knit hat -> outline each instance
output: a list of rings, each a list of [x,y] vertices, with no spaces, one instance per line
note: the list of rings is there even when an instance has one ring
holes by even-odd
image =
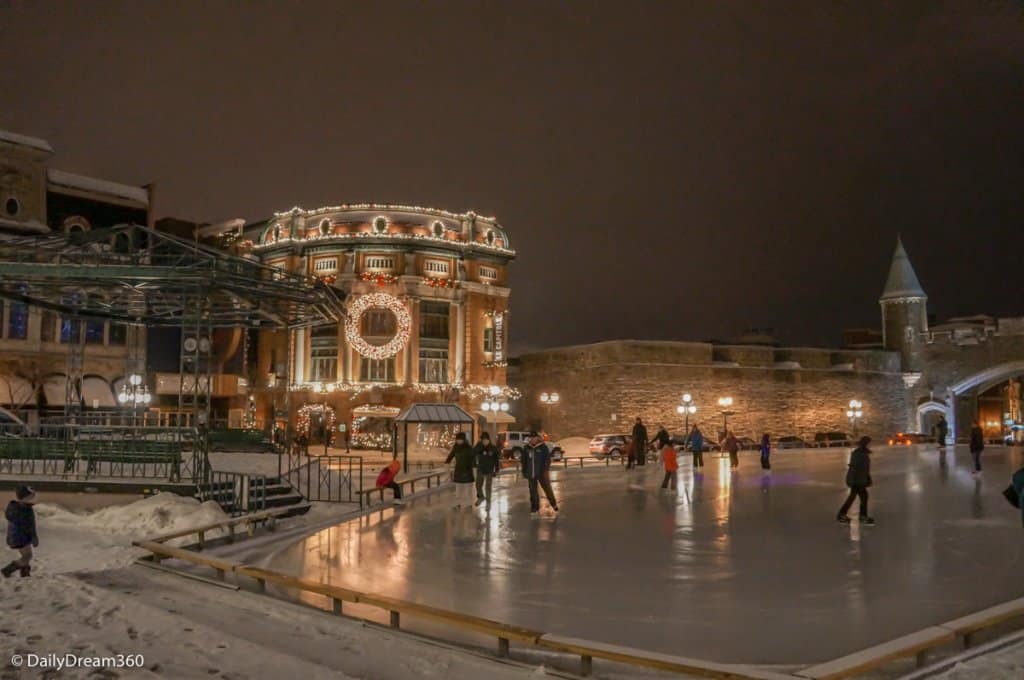
[[[460,441],[465,442],[466,440],[466,434],[463,432],[458,432],[455,437],[456,441]]]
[[[16,497],[18,501],[30,503],[35,501],[35,492],[29,485],[19,485],[16,490]]]

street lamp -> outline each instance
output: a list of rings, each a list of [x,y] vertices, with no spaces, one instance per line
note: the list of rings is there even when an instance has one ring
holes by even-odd
[[[862,402],[858,400],[851,400],[848,405],[849,407],[845,414],[850,421],[850,422],[854,437],[858,436],[858,426],[859,420],[863,417]]]
[[[120,404],[133,408],[137,408],[149,404],[153,398],[144,382],[142,376],[138,374],[131,374],[128,379],[122,385],[121,390],[117,398]]]
[[[693,401],[692,395],[688,393],[684,393],[682,396],[682,403],[676,407],[677,413],[685,416],[684,436],[688,436],[689,430],[688,420],[690,415],[697,413],[697,408]]]
[[[719,406],[722,407],[723,423],[723,437],[728,435],[727,417],[732,413],[727,409],[733,405],[733,398],[729,396],[724,397],[719,397],[718,402]]]
[[[557,392],[550,393],[545,392],[540,395],[539,400],[544,404],[549,406],[558,403],[560,396]]]

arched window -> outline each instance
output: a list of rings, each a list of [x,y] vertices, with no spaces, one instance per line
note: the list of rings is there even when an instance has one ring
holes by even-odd
[[[387,233],[388,225],[388,221],[386,217],[382,216],[377,216],[373,221],[373,232],[377,234],[383,234]]]

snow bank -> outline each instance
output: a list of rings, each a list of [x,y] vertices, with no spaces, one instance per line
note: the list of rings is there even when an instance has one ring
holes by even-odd
[[[131,541],[222,521],[229,518],[214,501],[203,502],[169,493],[162,493],[126,505],[79,513],[69,511],[58,505],[43,503],[36,504],[37,525],[40,541],[33,562],[33,573],[41,575],[70,572],[103,570],[128,565],[146,552],[131,546]],[[189,542],[188,537],[168,542],[173,545]],[[6,533],[6,520],[1,525]]]

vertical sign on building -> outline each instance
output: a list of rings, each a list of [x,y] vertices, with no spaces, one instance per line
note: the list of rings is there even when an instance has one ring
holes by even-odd
[[[495,312],[493,319],[494,344],[493,361],[497,363],[504,361],[504,312]]]

